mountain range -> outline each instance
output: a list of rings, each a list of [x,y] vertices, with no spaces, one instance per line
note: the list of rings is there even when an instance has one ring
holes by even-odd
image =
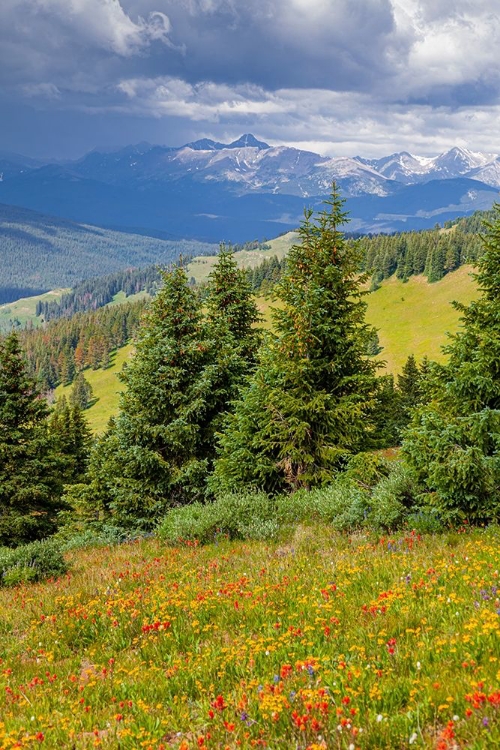
[[[0,152],[0,201],[77,221],[165,237],[237,242],[274,236],[297,226],[306,205],[317,208],[335,180],[347,198],[352,230],[364,232],[387,232],[427,227],[477,210],[490,208],[497,196],[500,185],[500,154],[471,151],[457,147],[435,157],[422,157],[403,152],[377,159],[338,157],[333,158],[285,146],[273,147],[248,133],[228,145],[205,138],[177,148],[143,143],[113,151],[96,150],[73,162],[43,163],[14,154]]]

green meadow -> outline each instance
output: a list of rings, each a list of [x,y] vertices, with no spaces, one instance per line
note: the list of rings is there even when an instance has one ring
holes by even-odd
[[[253,268],[259,265],[266,259],[276,256],[280,259],[286,256],[291,247],[297,240],[298,235],[297,232],[289,232],[285,234],[267,242],[269,249],[263,250],[243,250],[235,253],[235,257],[240,268]],[[188,277],[195,279],[196,283],[200,283],[206,281],[214,266],[217,260],[217,255],[195,257],[187,266],[187,271]]]
[[[39,301],[45,302],[49,302],[60,299],[64,293],[70,291],[67,289],[56,289],[40,295],[20,299],[14,302],[0,305],[0,330],[10,328],[11,322],[15,320],[22,326],[29,323],[36,326],[41,324],[41,319],[36,316],[36,306]]]
[[[457,332],[460,314],[452,305],[453,300],[468,305],[477,295],[477,289],[471,274],[473,269],[469,266],[463,266],[438,282],[429,284],[424,276],[413,276],[405,283],[393,277],[383,283],[379,289],[368,296],[367,320],[378,329],[380,344],[383,348],[379,358],[384,361],[388,372],[396,373],[400,371],[409,354],[414,354],[419,361],[424,355],[435,360],[444,360],[441,348],[447,341],[447,333]]]
[[[84,370],[85,377],[92,387],[95,399],[92,405],[85,411],[85,415],[93,432],[100,433],[104,431],[110,417],[117,413],[118,409],[121,384],[117,376],[122,369],[124,364],[131,356],[134,347],[130,344],[113,353],[111,359],[111,365],[105,369],[94,370],[88,369]],[[60,398],[64,395],[68,398],[72,386],[59,386],[55,392],[55,397]]]

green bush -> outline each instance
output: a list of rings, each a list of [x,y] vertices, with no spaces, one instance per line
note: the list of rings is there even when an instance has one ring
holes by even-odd
[[[368,452],[361,452],[351,457],[344,472],[343,477],[355,482],[362,488],[369,490],[375,486],[380,480],[389,475],[392,469],[393,462],[389,461],[378,453]]]
[[[411,529],[422,534],[430,534],[442,532],[444,528],[443,522],[436,509],[430,508],[422,508],[410,514],[407,519],[407,526]]]
[[[360,526],[364,519],[367,507],[367,494],[354,482],[341,477],[335,482],[325,487],[312,490],[301,490],[293,494],[276,498],[276,511],[278,522],[286,525],[312,522],[316,521],[331,524],[338,530],[345,530]]]
[[[264,493],[248,492],[239,494],[226,494],[221,496],[214,502],[206,505],[195,503],[170,510],[161,523],[157,531],[159,537],[168,543],[174,544],[184,540],[198,540],[201,544],[214,541],[221,536],[226,536],[231,539],[259,539],[263,540],[273,538],[278,533],[278,524],[275,513],[273,501]]]
[[[389,475],[380,480],[373,490],[370,500],[370,511],[367,517],[367,526],[377,529],[393,530],[403,526],[417,506],[420,493],[418,482],[413,471],[401,463],[395,463]]]
[[[294,493],[271,498],[263,492],[247,492],[226,494],[207,505],[196,503],[170,510],[158,528],[158,536],[171,545],[184,541],[214,542],[221,536],[233,539],[273,539],[299,524],[320,523],[329,525],[339,532],[349,532],[364,528],[394,530],[409,523],[418,530],[438,530],[440,520],[429,511],[419,508],[420,488],[413,472],[401,463],[388,461],[372,454],[361,454],[349,463],[347,470],[328,486],[309,490],[301,489]]]
[[[157,529],[158,537],[169,544],[175,544],[181,541],[191,540],[197,540],[202,543],[207,543],[213,539],[217,529],[217,524],[214,511],[215,503],[206,505],[198,503],[187,505],[169,510]]]
[[[92,547],[109,546],[126,542],[131,540],[136,537],[131,536],[127,531],[121,528],[108,525],[95,526],[97,527],[91,527],[68,536],[67,534],[58,534],[57,537],[60,542],[62,551],[67,551]]]
[[[66,572],[67,568],[60,546],[55,540],[38,541],[12,549],[4,548],[0,550],[0,586],[16,585],[21,583],[36,582],[49,578],[58,576]]]

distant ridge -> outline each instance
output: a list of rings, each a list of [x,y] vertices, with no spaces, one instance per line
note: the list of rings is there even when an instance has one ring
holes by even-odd
[[[42,214],[26,209],[0,204],[0,305],[9,302],[56,288],[73,287],[82,280],[104,275],[128,268],[142,268],[155,264],[167,265],[176,260],[182,255],[186,257],[215,252],[216,246],[190,241],[171,241],[115,231]]]
[[[350,229],[361,232],[387,232],[423,228],[491,207],[500,189],[500,157],[498,153],[481,152],[455,147],[435,157],[420,156],[404,151],[376,159],[360,157],[325,157],[313,152],[284,146],[272,146],[249,132],[227,144],[205,138],[175,148],[141,143],[112,151],[93,151],[77,161],[31,166],[16,154],[17,163],[6,162],[0,181],[0,202],[24,207],[88,224],[117,228],[139,233],[193,239],[213,243],[224,241],[236,243],[268,238],[299,226],[305,207],[318,208],[335,180],[346,199],[352,222]]]
[[[272,148],[269,144],[258,140],[253,134],[245,134],[236,140],[228,144],[218,142],[205,138],[186,144],[183,148],[190,148],[194,150],[219,151],[226,149],[255,148],[262,150]]]

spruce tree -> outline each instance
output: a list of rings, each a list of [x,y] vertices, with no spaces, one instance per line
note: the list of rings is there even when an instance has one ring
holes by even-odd
[[[412,411],[424,401],[423,384],[423,376],[416,362],[414,355],[412,354],[408,356],[401,372],[397,377],[397,387],[399,406],[399,412],[397,422],[400,436],[410,422]]]
[[[11,334],[0,343],[0,545],[14,546],[48,536],[56,530],[57,512],[64,506],[61,501],[64,461],[58,453],[48,427],[48,407],[27,371],[19,341],[15,333]]]
[[[50,430],[60,453],[66,458],[66,466],[64,474],[64,484],[74,484],[82,481],[87,469],[90,450],[92,442],[92,435],[81,409],[78,404],[70,406],[65,397],[57,401],[50,417]]]
[[[120,411],[109,431],[98,443],[92,454],[87,489],[77,487],[67,495],[78,505],[82,497],[99,510],[112,516],[115,523],[148,528],[170,506],[203,498],[209,461],[203,450],[203,432],[200,428],[207,418],[208,402],[212,395],[211,373],[207,369],[209,347],[203,333],[200,304],[196,294],[188,285],[184,269],[178,268],[163,274],[163,286],[151,304],[138,334],[134,357],[125,369],[121,377],[125,387],[120,399]]]
[[[260,317],[246,272],[237,268],[233,250],[222,245],[214,268],[208,279],[204,304],[206,309],[206,323],[204,327],[204,334],[207,341],[207,375],[213,383],[207,401],[208,410],[205,422],[201,426],[210,472],[216,455],[216,433],[221,427],[224,416],[239,393],[255,366],[258,347],[261,341],[261,332],[256,326]]]
[[[214,269],[209,276],[205,301],[209,326],[212,326],[217,336],[220,332],[224,334],[223,327],[231,337],[233,345],[237,346],[239,355],[247,367],[255,362],[256,354],[260,341],[260,333],[255,326],[260,318],[247,274],[243,269],[238,269],[233,250],[221,244]]]
[[[82,410],[87,409],[90,405],[93,398],[93,391],[92,387],[85,377],[83,372],[79,372],[74,381],[69,398],[70,404],[77,407]]]
[[[372,417],[374,424],[373,434],[369,437],[368,448],[380,449],[397,446],[400,442],[400,433],[401,407],[400,395],[395,386],[393,374],[387,374],[381,376],[376,379],[375,399],[372,412]]]
[[[498,518],[500,511],[500,206],[496,205],[493,223],[488,225],[488,233],[483,237],[484,253],[478,263],[478,272],[475,276],[481,295],[467,307],[456,305],[462,313],[462,328],[444,349],[449,358],[448,365],[431,367],[424,386],[430,402],[418,409],[405,437],[403,448],[407,460],[416,470],[420,479],[429,491],[429,500],[449,519],[467,518],[474,521],[483,521]]]
[[[369,413],[375,388],[375,363],[365,355],[372,330],[364,321],[366,306],[361,289],[360,252],[356,245],[347,243],[340,228],[347,219],[342,200],[334,186],[330,199],[325,202],[325,207],[313,220],[313,211],[307,210],[299,232],[300,244],[294,246],[288,255],[285,273],[274,291],[280,306],[273,309],[273,333],[268,334],[256,371],[235,406],[234,414],[229,415],[220,442],[220,456],[216,464],[213,486],[217,488],[260,487],[268,491],[293,490],[328,482],[344,464],[348,456],[363,446],[370,427]]]

